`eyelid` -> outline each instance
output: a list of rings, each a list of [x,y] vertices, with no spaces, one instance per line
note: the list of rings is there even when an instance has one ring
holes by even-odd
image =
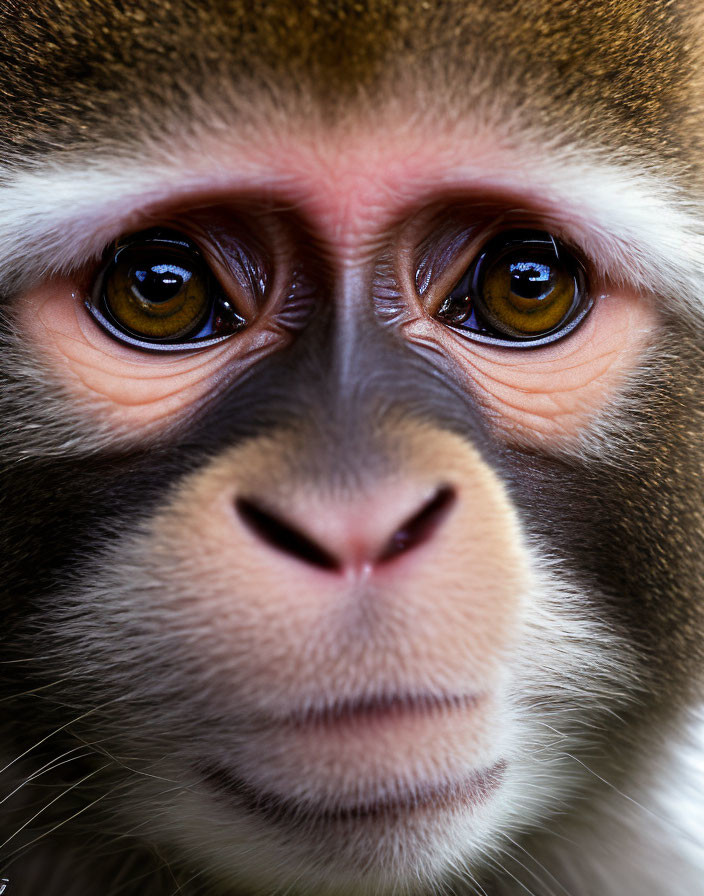
[[[191,216],[170,221],[168,226],[183,233],[197,247],[214,276],[226,294],[242,308],[243,316],[248,319],[261,310],[272,278],[272,263],[281,263],[283,253],[269,249],[247,228],[237,219],[218,226],[218,220],[208,221],[206,209],[205,215]],[[269,234],[274,247],[281,245],[280,233]],[[241,287],[235,296],[234,283]]]
[[[187,339],[181,342],[150,342],[136,338],[121,330],[111,323],[92,299],[86,299],[84,303],[87,310],[100,326],[119,342],[142,351],[157,352],[187,352],[207,348],[225,341],[238,334],[236,330],[231,333],[214,336],[198,337]]]
[[[182,351],[205,348],[230,338],[243,329],[237,323],[246,319],[238,313],[242,302],[238,300],[233,310],[233,328],[224,334],[214,331],[203,333],[204,329],[213,326],[215,309],[220,296],[225,296],[229,304],[233,289],[226,289],[213,272],[208,258],[198,245],[181,231],[171,228],[158,226],[119,238],[103,255],[103,264],[96,274],[84,300],[84,306],[92,318],[115,340],[141,351],[155,352]],[[130,332],[131,328],[119,317],[107,301],[105,289],[105,278],[117,273],[120,263],[118,259],[125,253],[159,251],[168,252],[185,252],[198,267],[205,266],[204,286],[207,290],[207,314],[193,325],[199,327],[189,336],[169,338],[150,338],[146,333]]]
[[[269,313],[286,292],[290,281],[298,276],[294,270],[290,235],[285,226],[273,216],[262,213],[254,215],[238,208],[205,205],[194,209],[180,209],[173,213],[145,220],[129,229],[131,234],[160,230],[180,236],[196,248],[221,294],[236,313],[250,325],[263,313]],[[172,352],[204,349],[237,335],[241,329],[222,334],[210,333],[194,338],[162,342],[140,338],[138,334],[124,333],[118,321],[112,321],[95,284],[111,262],[115,243],[124,238],[120,237],[103,252],[102,265],[94,267],[91,277],[84,277],[87,311],[111,337],[136,350],[144,352]]]
[[[575,317],[570,320],[568,324],[558,330],[545,335],[531,339],[510,340],[506,337],[501,338],[463,328],[462,327],[445,324],[446,327],[467,340],[511,350],[516,348],[525,349],[534,348],[549,345],[569,335],[582,323],[595,304],[595,300],[591,295]]]
[[[575,271],[577,298],[562,327],[531,337],[514,337],[497,332],[479,313],[479,302],[472,301],[473,310],[469,321],[454,325],[448,321],[442,321],[442,326],[456,333],[465,340],[503,348],[532,348],[542,346],[564,338],[583,322],[602,293],[603,277],[596,276],[595,266],[550,214],[488,201],[474,204],[434,205],[415,217],[400,236],[395,262],[396,280],[405,298],[407,315],[421,314],[439,322],[437,315],[444,302],[479,262],[481,255],[494,239],[514,231],[541,233],[549,237],[559,258],[559,250],[564,248]]]
[[[592,266],[586,256],[561,229],[543,216],[523,211],[493,210],[490,218],[485,208],[479,221],[467,223],[454,239],[450,248],[442,253],[442,265],[437,265],[438,269],[436,276],[427,278],[428,282],[424,289],[418,289],[418,273],[423,265],[423,259],[419,258],[417,248],[415,254],[414,289],[421,298],[424,312],[432,316],[438,311],[442,303],[476,259],[484,246],[503,232],[511,230],[530,230],[546,232],[565,246],[584,271],[588,282],[593,283]]]

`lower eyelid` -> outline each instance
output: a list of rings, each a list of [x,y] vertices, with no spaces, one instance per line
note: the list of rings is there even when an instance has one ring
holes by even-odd
[[[103,331],[84,306],[74,282],[55,280],[21,298],[18,304],[18,324],[34,355],[53,368],[53,372],[81,411],[97,421],[106,421],[133,439],[139,439],[141,434],[175,421],[183,414],[190,414],[223,382],[228,381],[264,353],[279,347],[287,340],[286,334],[273,324],[268,327],[264,320],[251,329],[211,347],[176,355],[143,352],[116,341]],[[228,371],[228,377],[223,380],[222,371]]]
[[[125,372],[130,376],[164,378],[177,373],[187,374],[203,366],[205,353],[197,350],[185,351],[178,355],[147,352],[126,343],[118,342],[105,332],[85,307],[84,303],[77,297],[75,307],[75,324],[71,323],[69,332],[64,331],[65,336],[74,340],[80,350],[94,352],[113,363],[118,362],[128,368]],[[211,358],[217,357],[225,348],[224,342],[210,348],[206,355]],[[80,331],[80,337],[75,332],[76,326]]]
[[[597,302],[583,324],[561,341],[543,347],[524,349],[498,348],[470,341],[444,327],[439,322],[420,316],[405,326],[411,340],[433,341],[455,363],[469,390],[474,392],[478,403],[487,409],[490,420],[508,441],[530,443],[537,438],[543,445],[545,438],[560,441],[577,438],[603,408],[611,405],[628,372],[636,366],[657,325],[656,310],[640,296],[625,293],[615,293]]]

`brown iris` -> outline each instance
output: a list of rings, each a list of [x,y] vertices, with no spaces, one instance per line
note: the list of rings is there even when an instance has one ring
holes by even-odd
[[[528,346],[558,339],[579,323],[591,306],[584,269],[571,252],[553,236],[545,231],[517,229],[499,234],[486,244],[454,288],[445,298],[436,313],[437,317],[450,326],[460,329],[475,340]]]
[[[568,320],[579,297],[579,284],[575,266],[570,256],[559,250],[556,241],[547,235],[520,236],[516,234],[490,245],[480,258],[475,279],[474,301],[482,319],[501,334],[519,338],[540,336],[552,332]]]
[[[103,278],[103,295],[106,308],[116,323],[130,333],[151,340],[173,340],[196,332],[211,308],[211,279],[207,268],[195,247],[185,241],[157,240],[140,245],[130,244],[118,249]]]

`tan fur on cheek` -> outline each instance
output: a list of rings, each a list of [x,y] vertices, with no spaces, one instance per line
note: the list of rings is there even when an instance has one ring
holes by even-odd
[[[629,373],[634,370],[657,325],[657,313],[646,301],[631,294],[614,294],[598,301],[585,321],[568,337],[551,345],[536,349],[500,348],[473,342],[427,319],[416,319],[405,326],[409,339],[439,343],[446,354],[450,356],[486,411],[492,423],[510,442],[529,445],[573,443],[596,416],[612,404]]]
[[[201,350],[170,354],[152,354],[121,344],[104,332],[87,312],[75,284],[65,280],[49,283],[19,299],[19,330],[26,334],[36,353],[48,363],[82,412],[97,421],[106,422],[118,431],[138,436],[156,430],[180,419],[191,412],[223,382],[230,380],[272,347],[285,343],[287,336],[275,326],[255,325],[223,343]]]

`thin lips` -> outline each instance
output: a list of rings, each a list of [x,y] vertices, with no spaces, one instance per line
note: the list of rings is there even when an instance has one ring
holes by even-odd
[[[325,727],[358,719],[371,720],[406,714],[428,715],[446,711],[468,709],[476,705],[479,699],[479,695],[429,695],[392,695],[341,701],[321,707],[312,707],[292,713],[280,720],[284,724],[299,728],[320,726]]]
[[[283,797],[260,790],[223,768],[212,768],[205,771],[204,780],[220,791],[225,791],[236,796],[239,804],[249,813],[260,815],[272,822],[285,822],[293,820],[323,821],[327,822],[359,820],[393,816],[402,813],[434,808],[450,808],[460,803],[476,805],[482,804],[500,783],[506,768],[506,760],[500,760],[489,768],[472,772],[469,776],[460,781],[452,781],[435,784],[422,784],[407,791],[351,805],[320,805]]]
[[[248,812],[262,816],[273,822],[307,819],[328,822],[391,816],[405,812],[433,808],[447,808],[462,802],[474,805],[482,804],[500,782],[506,767],[505,760],[499,760],[488,768],[474,771],[463,779],[419,784],[408,789],[396,790],[381,797],[360,800],[356,803],[327,801],[313,803],[266,791],[239,776],[236,771],[214,763],[200,768],[204,781],[221,793],[225,792],[236,797],[239,804]],[[277,725],[314,729],[359,722],[364,723],[410,715],[426,716],[475,707],[479,699],[478,695],[437,696],[433,695],[394,695],[339,702],[322,707],[314,707],[295,712],[277,720]]]

